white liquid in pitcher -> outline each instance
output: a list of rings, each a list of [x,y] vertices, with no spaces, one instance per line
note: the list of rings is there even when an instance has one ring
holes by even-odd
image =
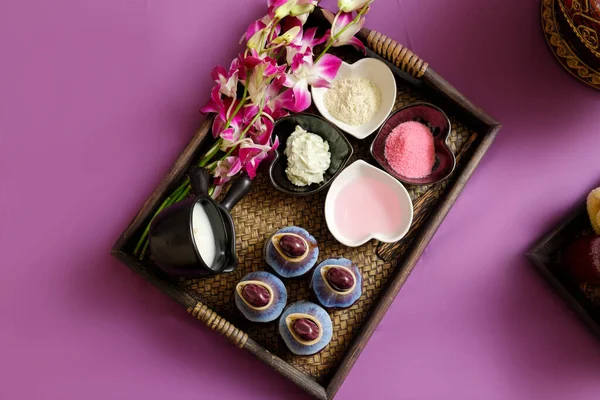
[[[193,208],[192,215],[192,229],[195,242],[202,259],[207,266],[210,267],[214,264],[216,251],[215,244],[215,238],[209,218],[204,208],[201,204],[196,203]]]

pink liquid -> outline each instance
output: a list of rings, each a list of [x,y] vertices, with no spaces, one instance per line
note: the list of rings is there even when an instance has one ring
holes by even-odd
[[[396,235],[403,220],[403,213],[400,200],[396,191],[375,177],[364,175],[359,177],[342,188],[335,199],[334,210],[334,221],[344,236],[354,240],[362,239],[375,232],[390,235]]]

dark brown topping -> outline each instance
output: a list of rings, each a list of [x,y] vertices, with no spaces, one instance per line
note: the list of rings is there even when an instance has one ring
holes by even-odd
[[[293,321],[292,328],[295,334],[301,339],[308,342],[317,339],[319,335],[319,326],[313,321],[307,318],[300,318]]]
[[[241,294],[244,299],[253,307],[263,307],[269,304],[271,296],[270,292],[263,286],[256,284],[248,284],[243,287]]]
[[[354,285],[355,281],[353,274],[345,268],[334,267],[330,267],[327,271],[325,276],[328,282],[332,288],[338,291],[343,292],[349,290]]]
[[[287,256],[291,258],[296,258],[300,257],[306,253],[307,247],[307,243],[300,237],[294,235],[284,234],[279,240],[279,246],[282,252]]]

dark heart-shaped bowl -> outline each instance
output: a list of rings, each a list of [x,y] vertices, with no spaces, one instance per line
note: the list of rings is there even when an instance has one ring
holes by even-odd
[[[301,113],[282,118],[275,124],[273,134],[278,136],[280,144],[269,170],[270,179],[272,184],[277,190],[293,196],[307,196],[318,192],[326,188],[342,170],[349,160],[353,153],[352,146],[340,130],[322,117],[313,114]],[[318,135],[329,143],[329,150],[331,154],[331,163],[324,175],[324,181],[320,183],[302,187],[296,186],[289,181],[285,172],[287,165],[287,158],[284,153],[288,138],[294,131],[297,125],[309,132]]]
[[[439,182],[450,176],[454,169],[456,163],[455,156],[448,144],[447,141],[451,131],[451,124],[445,113],[437,107],[428,103],[415,103],[399,109],[390,115],[386,121],[385,121],[371,145],[370,151],[375,160],[391,175],[400,181],[404,183],[415,185],[426,185]],[[432,133],[434,141],[436,159],[431,174],[422,178],[411,178],[403,176],[394,171],[387,161],[384,154],[386,139],[394,128],[400,124],[409,121],[416,121],[428,126]]]

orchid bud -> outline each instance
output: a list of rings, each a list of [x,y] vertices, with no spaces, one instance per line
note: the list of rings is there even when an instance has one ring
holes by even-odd
[[[307,15],[313,12],[313,11],[316,5],[311,2],[310,3],[297,5],[290,10],[290,15],[292,16],[296,16]]]
[[[254,50],[258,50],[262,49],[264,38],[263,39],[264,32],[263,28],[253,34],[248,41],[246,45],[248,49]]]
[[[274,5],[277,7],[275,11],[275,18],[280,20],[290,15],[291,10],[295,7],[298,1],[299,0],[288,0],[283,3],[284,4],[279,4],[282,2],[278,2]]]
[[[371,2],[373,0],[338,0],[338,5],[339,9],[343,12],[350,12],[355,11],[360,9]]]
[[[273,4],[275,11],[275,17],[278,19],[282,19],[288,16],[298,16],[306,14],[312,12],[318,2],[317,0],[276,0]]]
[[[274,45],[282,45],[280,44],[286,45],[292,42],[298,35],[301,31],[301,27],[299,26],[294,26],[287,31],[283,34],[274,39],[271,43]]]

